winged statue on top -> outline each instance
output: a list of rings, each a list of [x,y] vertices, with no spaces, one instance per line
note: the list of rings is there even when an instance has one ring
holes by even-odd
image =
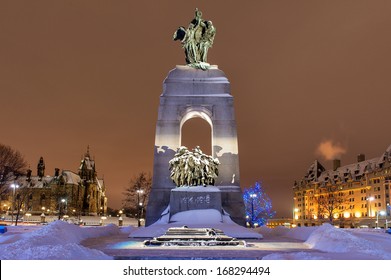
[[[193,68],[205,70],[209,69],[210,65],[207,60],[208,49],[212,47],[214,39],[216,32],[215,28],[210,20],[202,20],[202,12],[197,9],[195,11],[195,17],[190,23],[187,29],[185,27],[181,26],[176,30],[173,36],[173,40],[178,40],[181,42],[182,46],[185,51],[185,55],[186,63]]]

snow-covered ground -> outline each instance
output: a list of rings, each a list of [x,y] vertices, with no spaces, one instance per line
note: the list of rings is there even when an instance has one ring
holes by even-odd
[[[234,248],[244,254],[248,251],[249,255],[253,256],[260,255],[262,259],[269,260],[337,260],[341,259],[352,260],[366,259],[383,260],[391,260],[391,235],[380,229],[340,229],[327,224],[317,227],[299,227],[291,229],[280,227],[273,229],[262,227],[253,230],[263,236],[263,240],[247,239],[248,247]],[[8,231],[0,236],[0,259],[5,260],[9,259],[22,260],[41,259],[46,260],[51,259],[58,260],[81,259],[92,260],[113,259],[112,255],[105,254],[100,250],[90,248],[82,245],[87,240],[94,240],[95,244],[99,244],[103,239],[106,245],[111,242],[114,247],[116,242],[129,241],[128,234],[142,230],[131,226],[125,227],[119,227],[113,224],[98,227],[81,227],[61,221],[56,221],[44,226],[8,226]],[[274,246],[274,253],[261,254],[262,247],[266,246],[279,243],[279,247]],[[289,242],[296,245],[297,250],[292,251],[286,250],[285,244]],[[202,248],[186,247],[177,248],[182,252],[187,251],[202,250]],[[150,248],[144,248],[139,240],[133,248],[139,250],[147,250]],[[229,254],[233,255],[231,249],[219,250],[219,254]],[[176,256],[175,248],[160,248],[160,250],[167,250]],[[132,248],[128,248],[126,253],[132,255]],[[213,254],[214,250],[208,253]]]

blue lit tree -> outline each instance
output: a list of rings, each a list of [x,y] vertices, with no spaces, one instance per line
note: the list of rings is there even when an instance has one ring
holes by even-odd
[[[268,219],[272,218],[275,214],[275,211],[272,210],[272,204],[271,200],[262,187],[260,183],[256,182],[254,186],[250,186],[250,188],[245,189],[243,193],[243,200],[244,200],[247,222],[249,222],[250,226],[254,226],[255,223],[261,226],[266,224]]]

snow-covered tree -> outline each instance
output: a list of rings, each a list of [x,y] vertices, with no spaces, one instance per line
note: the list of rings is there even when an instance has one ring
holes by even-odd
[[[268,219],[272,218],[275,215],[275,211],[272,210],[272,202],[268,195],[265,192],[261,184],[256,181],[255,185],[245,189],[243,193],[243,198],[245,206],[246,215],[247,221],[252,227],[256,224],[261,226],[266,224]]]

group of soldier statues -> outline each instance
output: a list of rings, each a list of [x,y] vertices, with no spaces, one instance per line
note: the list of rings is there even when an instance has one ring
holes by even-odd
[[[170,176],[173,181],[177,187],[185,186],[210,185],[214,185],[216,179],[218,175],[218,170],[217,166],[220,164],[218,159],[208,155],[205,155],[201,150],[199,146],[195,147],[192,152],[188,150],[186,146],[182,146],[178,148],[178,149],[173,159],[169,160],[169,168],[171,172]]]

